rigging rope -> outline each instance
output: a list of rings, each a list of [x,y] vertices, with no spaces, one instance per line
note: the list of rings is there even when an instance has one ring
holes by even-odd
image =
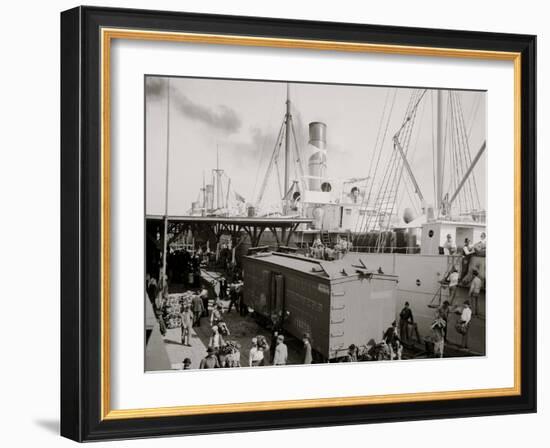
[[[464,177],[468,169],[468,164],[466,150],[461,139],[461,125],[458,108],[456,92],[452,92],[453,105],[454,105],[453,113],[455,120],[455,126],[457,146],[460,162],[460,177],[459,181]],[[463,188],[466,208],[460,212],[465,214],[474,208],[474,198],[472,188],[471,178],[469,176]]]
[[[402,146],[405,157],[408,152],[419,104],[426,92],[426,90],[421,91],[415,90],[412,94],[406,110],[405,119],[402,125],[394,137],[394,149],[391,156],[381,184],[379,190],[375,204],[376,208],[375,214],[373,214],[377,219],[373,226],[374,230],[378,224],[378,234],[376,242],[376,250],[379,252],[386,243],[387,230],[391,224],[391,218],[392,218],[405,163],[403,158],[397,154],[396,145],[399,139],[402,138]],[[366,231],[370,230],[371,216],[368,217]],[[386,222],[381,222],[383,218]]]
[[[470,113],[470,124],[468,128],[468,132],[467,134],[468,140],[470,139],[472,130],[473,129],[473,125],[477,116],[478,111],[481,104],[481,100],[482,96],[477,94],[476,98],[476,102],[474,103],[475,107],[475,110],[473,105],[472,107],[472,111]]]
[[[470,134],[466,134],[466,129],[461,99],[460,96],[457,96],[458,105],[460,114],[459,116],[461,123],[461,127],[463,139],[464,149],[465,150],[469,166],[472,164],[472,159],[470,146],[469,142]],[[477,210],[481,210],[481,203],[479,197],[479,192],[477,186],[476,176],[474,170],[470,175],[471,182],[472,182],[475,194],[475,202],[474,206],[477,206]],[[479,95],[478,98],[482,98]],[[479,106],[479,100],[478,103]]]
[[[256,194],[257,183],[259,178],[260,171],[263,164],[264,156],[266,155],[267,141],[269,135],[268,131],[264,136],[259,157],[258,166],[256,173],[252,194],[251,198],[255,198]],[[268,123],[271,123],[272,121],[275,106],[279,100],[278,95],[273,97],[269,114]]]
[[[373,162],[376,155],[380,136],[383,123],[388,103],[390,91],[387,90],[383,109],[379,124],[376,138],[371,158],[371,162],[369,164],[369,170],[367,176],[369,179],[373,168]],[[360,219],[357,220],[355,224],[353,245],[356,246],[357,242],[357,229],[361,220],[360,228],[363,224],[365,218],[366,212],[364,215],[360,215]],[[367,193],[365,192],[361,200],[359,208],[361,209],[367,197]],[[372,190],[372,180],[370,189]],[[367,207],[368,205],[368,198],[367,200]]]
[[[280,127],[277,139],[276,139],[269,164],[267,168],[265,176],[261,186],[257,201],[258,205],[262,201],[265,190],[272,171],[275,163],[278,157],[278,153],[280,149],[282,142],[282,137],[284,128],[285,120],[283,120]]]
[[[413,199],[415,197],[411,191],[412,190],[416,193],[413,183],[409,176],[405,176],[404,183],[403,183],[405,190],[401,196],[401,198],[398,202],[397,211],[401,210],[402,203],[404,199],[405,195],[404,193],[406,192],[410,202],[416,214],[418,215],[417,200]],[[416,128],[416,135],[413,147],[411,151],[411,155],[407,159],[412,166],[418,147],[418,143],[420,138],[422,126],[424,119],[426,108],[426,102],[423,102],[422,107],[420,114],[420,120],[418,125]]]
[[[384,133],[381,142],[378,138],[379,133],[378,133],[369,167],[369,172],[371,172],[373,161],[377,154],[376,162],[373,174],[370,183],[369,192],[364,194],[359,209],[360,211],[364,205],[366,209],[365,214],[361,215],[361,219],[356,221],[354,232],[354,237],[353,246],[356,247],[359,241],[358,234],[358,229],[362,232],[364,221],[369,218],[369,213],[368,208],[370,204],[371,196],[374,185],[374,180],[376,177],[382,154],[384,145],[386,139],[390,121],[396,100],[397,92],[397,88],[395,88],[393,94],[391,105],[385,120],[386,124],[384,128]],[[386,96],[382,117],[381,115],[379,126],[379,131],[383,125],[384,121],[384,114],[387,108],[387,102],[389,98],[389,89]],[[377,149],[376,145],[379,141],[380,143]],[[364,234],[362,238],[366,238]]]
[[[394,196],[392,201],[388,201],[384,215],[387,216],[385,229],[383,233],[381,228],[380,230],[377,242],[377,252],[380,252],[386,243],[387,233],[391,224],[391,218],[394,213],[398,190],[403,176],[403,171],[405,166],[405,162],[402,157],[399,157],[396,164],[395,177],[392,181],[392,185],[390,192],[394,191]],[[396,135],[398,139],[401,133],[404,128],[405,130],[405,136],[403,139],[404,143],[402,146],[404,155],[406,157],[409,151],[414,125],[417,115],[419,105],[427,90],[423,90],[422,93],[416,90],[416,95],[414,95],[414,100],[412,109],[409,113],[406,120],[406,126],[402,126]],[[397,155],[397,152],[394,147],[394,151]],[[390,206],[388,210],[388,205]]]
[[[435,199],[437,194],[436,181],[436,160],[435,139],[435,135],[434,130],[435,132],[434,117],[434,100],[433,89],[430,93],[431,99],[431,135],[432,157],[432,167],[433,187],[434,197]]]

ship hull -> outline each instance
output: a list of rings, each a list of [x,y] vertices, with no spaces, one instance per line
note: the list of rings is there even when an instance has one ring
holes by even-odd
[[[454,256],[387,253],[347,253],[343,259],[354,264],[360,264],[360,258],[369,270],[376,271],[380,269],[386,274],[397,275],[399,279],[397,287],[396,308],[396,320],[405,302],[409,302],[420,333],[421,337],[430,335],[437,305],[445,300],[450,300],[448,287],[441,288],[441,282],[451,267],[461,262],[461,257]],[[486,309],[485,292],[483,289],[478,300],[478,316],[472,319],[469,332],[468,347],[471,352],[482,355],[486,355]],[[462,337],[455,328],[463,302],[469,298],[469,287],[458,287],[453,304],[457,313],[450,312],[447,336],[448,342],[457,346],[462,346]],[[479,270],[483,281],[485,270],[485,258],[475,256],[470,262],[470,269],[475,268]]]

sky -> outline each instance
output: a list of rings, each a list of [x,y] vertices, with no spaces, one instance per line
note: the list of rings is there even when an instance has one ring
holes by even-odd
[[[147,77],[145,93],[146,133],[146,213],[164,215],[165,209],[166,156],[169,147],[168,215],[185,215],[198,198],[204,175],[208,184],[218,156],[220,165],[231,179],[231,187],[249,202],[256,201],[281,124],[284,120],[287,83],[277,82],[183,78]],[[370,173],[375,183],[383,174],[393,150],[392,137],[403,123],[413,89],[392,87],[289,83],[293,120],[306,171],[308,156],[308,122],[321,121],[327,125],[328,177],[333,178],[365,177]],[[408,155],[409,163],[427,203],[434,203],[434,158],[436,93],[428,89],[419,103]],[[457,95],[461,100],[465,127],[470,135],[469,142],[471,157],[475,155],[486,137],[486,92],[459,91]],[[481,206],[485,206],[486,182],[485,153],[474,170]],[[421,203],[414,194],[407,177],[408,190],[401,188],[398,204],[401,209],[408,207],[418,210]],[[264,196],[265,201],[277,201],[279,196],[276,178],[272,175]],[[444,189],[450,191],[450,166],[447,162]],[[170,98],[169,141],[168,136],[168,91]],[[381,147],[379,169],[373,170]],[[447,108],[443,108],[443,122],[447,119]],[[386,128],[386,139],[380,145]]]

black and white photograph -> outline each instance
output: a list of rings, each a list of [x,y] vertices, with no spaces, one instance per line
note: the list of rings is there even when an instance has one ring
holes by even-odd
[[[349,362],[374,362],[486,356],[486,262],[487,258],[486,91],[418,87],[335,84],[158,76],[145,76],[145,289],[145,371],[280,366]]]
[[[40,2],[5,2],[3,27],[2,119],[2,273],[4,306],[1,446],[54,448],[92,441],[97,448],[154,444],[158,448],[187,444],[228,448],[335,447],[350,445],[462,448],[539,448],[548,437],[550,387],[544,387],[550,340],[544,309],[550,292],[550,193],[549,136],[550,97],[539,81],[550,76],[550,24],[544,2],[484,2],[465,0],[447,9],[438,1],[409,2],[200,0],[93,0],[86,5],[67,0]]]

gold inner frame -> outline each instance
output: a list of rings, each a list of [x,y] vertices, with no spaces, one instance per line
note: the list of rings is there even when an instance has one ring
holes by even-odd
[[[151,417],[177,416],[267,410],[302,409],[308,408],[457,399],[512,396],[521,394],[521,263],[520,235],[521,231],[521,53],[460,49],[327,41],[205,34],[148,31],[133,29],[101,28],[101,208],[102,212],[101,219],[101,345],[101,419],[106,420]],[[110,354],[110,141],[110,52],[112,39],[140,40],[265,47],[372,53],[512,61],[514,66],[514,230],[514,387],[502,388],[345,397],[236,403],[131,409],[110,409],[110,402]]]

